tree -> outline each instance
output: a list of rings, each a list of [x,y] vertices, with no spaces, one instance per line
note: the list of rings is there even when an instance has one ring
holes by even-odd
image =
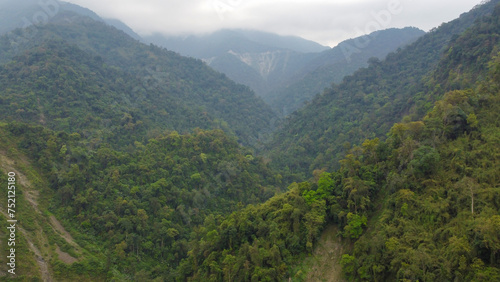
[[[230,282],[233,281],[233,275],[232,277],[233,272],[233,268],[236,261],[236,257],[232,255],[228,254],[224,257],[223,264],[223,269],[225,280]]]
[[[347,237],[352,239],[356,239],[360,237],[363,232],[363,226],[366,226],[367,222],[367,219],[365,215],[361,216],[357,214],[349,213],[347,215],[347,224],[344,228],[344,237]]]

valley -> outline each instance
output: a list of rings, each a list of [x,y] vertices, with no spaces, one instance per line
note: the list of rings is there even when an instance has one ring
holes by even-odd
[[[160,35],[145,38],[154,43],[181,54],[203,60],[208,65],[225,74],[234,81],[248,86],[267,103],[271,105],[277,115],[282,116],[287,116],[332,84],[341,82],[343,78],[360,68],[368,66],[367,61],[372,57],[383,59],[387,54],[412,42],[425,33],[417,28],[405,28],[384,30],[360,37],[344,41],[334,48],[330,48],[301,39],[248,30],[222,30],[209,35],[185,37],[164,37]]]
[[[498,121],[500,81],[500,1],[486,1],[457,18],[426,32],[414,27],[392,28],[344,41],[332,49],[302,38],[244,29],[224,29],[204,35],[171,37],[156,34],[141,37],[121,21],[105,19],[85,8],[70,3],[28,1],[21,6],[10,0],[0,4],[0,128],[0,185],[7,196],[8,172],[16,172],[16,275],[8,273],[8,215],[6,195],[0,203],[0,280],[32,281],[500,281],[500,125]],[[42,11],[48,16],[44,23],[25,27],[22,20]],[[366,39],[366,46],[347,57],[345,50]]]

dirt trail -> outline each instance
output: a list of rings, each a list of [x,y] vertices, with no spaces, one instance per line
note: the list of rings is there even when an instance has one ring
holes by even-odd
[[[28,232],[24,229],[18,225],[16,225],[16,230],[18,230],[22,233],[24,238],[27,242],[30,249],[35,255],[35,258],[39,266],[43,282],[49,282],[53,281],[52,277],[50,273],[48,264],[47,263],[43,257],[39,249],[35,246],[33,242],[28,235]],[[1,211],[0,209],[0,213],[7,218],[9,218],[7,212],[3,210],[3,207]]]
[[[57,245],[56,252],[60,260],[67,264],[71,264],[78,261],[79,260],[73,257],[67,253],[62,251]]]
[[[34,252],[36,260],[40,268],[42,279],[45,282],[49,282],[53,281],[51,274],[49,270],[49,267],[47,263],[43,257],[40,251],[33,243],[29,237],[26,231],[20,227],[17,228],[23,233],[23,234],[29,245],[30,249]]]
[[[20,172],[14,168],[14,162],[6,156],[4,151],[0,151],[0,167],[6,172],[12,171],[16,173],[16,181],[24,188],[23,192],[26,200],[31,204],[37,213],[42,214],[38,207],[38,203],[39,191],[33,189],[31,183],[24,174]],[[50,216],[50,223],[53,229],[58,233],[71,245],[78,249],[78,244],[74,240],[71,235],[67,232],[61,224],[54,216]],[[27,160],[21,160],[22,162],[27,163]]]
[[[312,256],[306,259],[305,264],[310,266],[309,273],[308,271],[306,281],[317,281],[334,282],[343,281],[340,260],[344,250],[344,246],[342,243],[341,238],[337,236],[338,230],[338,226],[330,225],[322,233],[313,252]]]
[[[0,168],[5,172],[16,172],[16,181],[23,189],[23,195],[37,213],[43,215],[38,206],[39,191],[35,190],[31,183],[25,175],[15,168],[15,163],[12,159],[8,158],[4,151],[0,151]],[[18,226],[17,227],[26,239],[30,248],[35,255],[35,258],[40,268],[42,279],[47,282],[53,281],[48,264],[42,255],[40,251],[34,244],[28,233],[22,227]],[[80,247],[74,240],[71,235],[67,232],[61,224],[53,215],[49,219],[52,229],[62,237],[80,253]],[[56,253],[63,262],[70,264],[78,260],[66,253],[62,252],[57,245]],[[3,205],[0,205],[1,209],[0,212],[8,217]],[[21,158],[19,161],[27,165],[30,163],[25,159]]]
[[[37,199],[39,195],[39,191],[33,189],[31,183],[24,174],[19,172],[18,170],[14,168],[15,162],[7,157],[4,151],[0,151],[0,167],[6,172],[16,172],[16,180],[21,186],[25,188],[23,191],[26,200],[32,205],[36,212],[40,213],[38,206]],[[25,159],[20,161],[26,164],[27,162]]]
[[[33,207],[38,214],[41,211],[38,208],[38,204],[36,200],[38,195],[38,191],[33,190],[31,184],[25,175],[14,168],[15,162],[7,157],[4,151],[0,151],[0,166],[4,172],[12,172],[16,173],[16,182],[23,187],[23,194],[25,198]],[[45,260],[40,251],[34,244],[28,233],[25,229],[18,225],[15,227],[21,232],[28,243],[28,245],[31,250],[35,255],[35,258],[39,266],[42,278],[43,281],[48,282],[53,281],[49,268],[48,264]],[[3,205],[1,205],[2,209],[0,211],[6,218],[9,218],[7,213]],[[20,160],[24,162],[26,160]]]
[[[75,247],[76,250],[79,251],[79,245],[75,242],[73,238],[68,231],[65,230],[65,229],[57,219],[52,215],[51,217],[50,215],[50,223],[52,227],[60,236],[64,238],[66,242],[74,247]]]
[[[50,215],[50,223],[52,227],[61,237],[65,239],[66,242],[74,247],[77,253],[81,253],[79,245],[75,242],[71,235],[67,232],[58,220],[52,215],[51,217]],[[56,251],[57,254],[60,260],[67,264],[71,264],[78,261],[78,259],[73,257],[67,253],[62,251],[59,246],[57,246]]]

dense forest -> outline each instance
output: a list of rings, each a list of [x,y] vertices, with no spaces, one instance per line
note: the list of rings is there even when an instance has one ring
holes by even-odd
[[[227,234],[232,230],[233,237],[220,236],[215,243],[199,247],[186,262],[185,269],[192,271],[194,280],[200,277],[212,277],[216,280],[254,281],[271,280],[282,280],[293,275],[289,268],[300,253],[309,251],[322,226],[327,223],[340,225],[342,231],[338,234],[354,245],[351,253],[343,255],[341,262],[346,279],[358,281],[497,281],[500,277],[498,247],[500,195],[498,173],[500,166],[498,111],[499,107],[500,57],[496,46],[495,56],[486,62],[482,57],[459,55],[449,51],[440,65],[460,66],[465,77],[475,76],[477,84],[468,84],[468,89],[448,91],[421,120],[393,124],[384,142],[378,138],[365,140],[360,145],[351,147],[340,162],[340,169],[330,173],[318,171],[320,175],[316,181],[291,184],[287,193],[272,198],[264,204],[237,212],[212,230],[207,227],[204,241],[208,241],[213,234]],[[468,31],[451,43],[450,50],[462,44],[467,45],[473,40],[480,46],[478,38],[491,39],[483,34],[498,29],[500,9],[496,9],[492,16],[481,19]],[[464,53],[473,52],[489,56],[493,47],[482,44],[483,50],[463,49]],[[454,64],[450,64],[450,56],[454,57]]]
[[[280,176],[272,173],[262,160],[240,147],[236,141],[219,130],[210,131],[198,130],[191,134],[180,135],[174,131],[149,140],[146,145],[136,141],[130,153],[113,150],[105,142],[90,150],[88,142],[77,133],[69,134],[62,132],[57,133],[39,126],[32,126],[20,123],[10,123],[3,128],[6,138],[17,141],[18,146],[30,156],[46,178],[46,185],[52,190],[54,213],[59,215],[81,233],[81,244],[89,245],[106,253],[110,262],[131,274],[141,269],[149,269],[155,260],[160,260],[169,265],[175,266],[180,258],[185,257],[189,248],[188,241],[197,227],[210,219],[215,220],[247,204],[263,202],[279,191]],[[145,263],[136,265],[139,257]],[[161,274],[166,275],[170,270],[164,269]],[[97,239],[100,243],[94,246]]]
[[[285,87],[274,89],[265,99],[275,111],[284,116],[291,114],[303,106],[307,102],[313,100],[313,98],[334,83],[340,83],[344,77],[352,74],[359,69],[368,66],[368,59],[373,58],[384,59],[389,53],[412,43],[426,33],[417,28],[407,27],[409,28],[397,29],[393,28],[374,32],[370,34],[360,37],[343,41],[333,48],[323,52],[309,62],[305,67],[303,72],[294,76],[293,81],[288,83]]]
[[[492,0],[435,29],[383,59],[369,59],[369,66],[335,84],[283,121],[277,120],[271,109],[247,87],[235,83],[198,60],[187,58],[153,45],[145,45],[102,22],[68,11],[62,11],[45,25],[13,30],[0,37],[0,183],[6,183],[13,171],[17,180],[17,239],[18,281],[308,281],[307,274],[300,266],[318,246],[321,234],[333,229],[343,252],[330,262],[339,264],[345,281],[500,281],[500,135],[498,115],[500,108],[500,5]],[[0,203],[0,280],[8,278],[7,214],[5,203]]]
[[[413,27],[399,29],[393,28],[377,31],[370,34],[346,40],[331,48],[326,47],[304,39],[291,36],[281,36],[260,31],[236,29],[226,30],[220,30],[211,34],[194,36],[166,36],[159,34],[148,36],[144,39],[184,55],[200,59],[216,70],[225,74],[234,81],[248,86],[267,103],[271,106],[278,116],[285,116],[303,106],[304,102],[309,101],[316,95],[332,84],[340,82],[346,75],[350,75],[360,68],[368,65],[367,60],[372,57],[382,59],[389,53],[412,43],[426,32]]]
[[[61,130],[61,126],[71,127],[77,121],[87,120],[88,125],[63,129],[73,131],[95,127],[91,124],[102,123],[98,128],[115,127],[122,118],[144,132],[168,129],[185,132],[197,127],[205,129],[219,128],[239,138],[239,142],[248,145],[255,144],[271,127],[271,123],[275,116],[270,108],[247,87],[235,83],[198,60],[190,59],[152,45],[145,45],[110,26],[70,12],[60,12],[49,24],[39,27],[32,27],[24,30],[18,29],[0,37],[0,62],[4,62],[2,80],[9,99],[27,100],[31,108],[13,107],[8,112],[20,110],[24,116],[23,121],[44,121],[53,124],[49,128]],[[39,86],[42,97],[46,98],[38,105],[29,102],[35,92],[39,91]],[[48,110],[62,110],[53,113],[53,119],[49,119]],[[111,109],[103,111],[102,106],[115,105]],[[42,103],[58,103],[62,103],[56,107]],[[80,112],[72,117],[63,113]],[[31,80],[19,81],[26,76],[30,76]],[[91,103],[98,98],[100,103]],[[86,118],[79,114],[92,116]],[[80,95],[74,95],[76,90]]]
[[[448,52],[456,53],[461,50],[449,45],[451,40],[455,40],[479,18],[491,13],[496,2],[492,0],[451,22],[443,24],[420,38],[414,43],[389,55],[382,61],[375,59],[369,60],[369,67],[358,70],[353,76],[348,76],[339,84],[335,85],[314,99],[305,107],[293,113],[274,134],[272,140],[265,150],[269,155],[276,167],[287,167],[286,178],[299,180],[309,176],[315,169],[325,169],[329,170],[338,168],[338,161],[345,155],[352,144],[360,144],[367,138],[384,138],[393,124],[404,119],[419,120],[432,108],[433,103],[441,98],[449,81],[460,80],[460,70],[453,69],[451,64],[441,61],[442,56]],[[474,63],[474,72],[478,75],[485,72],[487,68],[486,61],[494,55],[498,41],[497,24],[494,19],[482,21],[494,21],[489,24],[483,23],[475,29],[479,32],[467,47],[460,47],[464,53],[473,46],[482,59]],[[455,74],[454,78],[446,77],[448,73]],[[462,58],[457,57],[457,64],[461,64]]]

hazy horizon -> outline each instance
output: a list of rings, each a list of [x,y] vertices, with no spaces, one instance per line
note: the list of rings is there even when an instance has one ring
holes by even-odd
[[[133,0],[111,1],[85,0],[67,0],[70,2],[92,10],[102,17],[121,20],[141,36],[159,33],[166,35],[187,35],[206,34],[222,29],[252,29],[284,35],[298,36],[331,47],[347,39],[357,37],[378,30],[389,28],[400,28],[412,26],[428,31],[444,22],[450,21],[482,2],[481,0],[445,1],[379,0],[334,1],[320,0],[280,0],[271,2],[259,0],[204,0],[182,1],[177,0],[165,2],[157,0],[143,1]]]

